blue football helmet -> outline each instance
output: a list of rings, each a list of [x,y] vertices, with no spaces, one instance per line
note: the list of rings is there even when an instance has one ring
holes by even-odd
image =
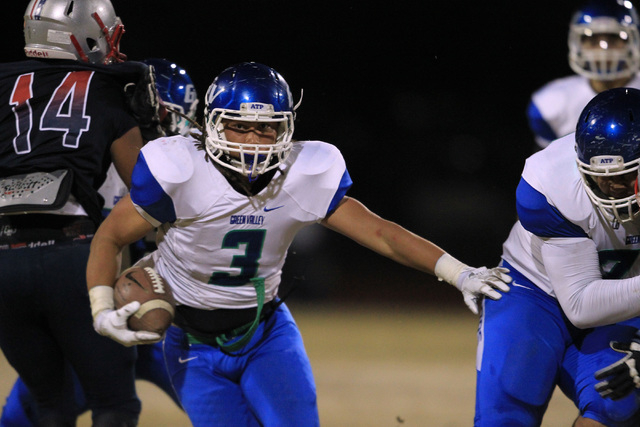
[[[589,0],[584,6],[574,13],[570,25],[568,41],[569,49],[569,63],[574,72],[594,80],[612,80],[630,77],[637,72],[640,67],[640,37],[638,27],[639,22],[637,13],[629,0]]]
[[[254,179],[258,175],[276,168],[286,160],[293,146],[292,139],[294,128],[294,109],[293,100],[288,84],[278,72],[267,66],[252,62],[246,62],[228,68],[216,77],[206,93],[204,117],[206,134],[205,147],[212,160],[225,167]],[[235,120],[260,123],[278,123],[276,142],[272,145],[230,143],[225,137],[224,120]]]
[[[167,107],[180,113],[188,117],[188,119],[178,114],[169,111],[167,119],[168,124],[163,123],[166,131],[171,134],[188,135],[195,122],[198,100],[196,89],[190,77],[184,69],[176,64],[166,59],[151,58],[143,61],[145,64],[154,66],[156,81],[156,87],[162,100]]]
[[[591,201],[609,221],[620,223],[635,220],[639,215],[636,195],[615,198],[603,193],[596,183],[596,177],[610,177],[633,173],[632,179],[637,177],[640,164],[640,90],[629,88],[616,88],[602,92],[594,97],[583,110],[577,124],[575,137],[576,141],[577,162],[584,186]]]

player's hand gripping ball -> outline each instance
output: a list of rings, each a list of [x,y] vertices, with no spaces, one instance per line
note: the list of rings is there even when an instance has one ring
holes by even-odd
[[[162,277],[152,267],[138,267],[134,266],[124,271],[115,283],[114,296],[115,307],[118,309],[135,300],[140,303],[140,309],[128,318],[128,328],[134,331],[149,331],[163,335],[172,323],[175,312],[175,302],[171,290]]]

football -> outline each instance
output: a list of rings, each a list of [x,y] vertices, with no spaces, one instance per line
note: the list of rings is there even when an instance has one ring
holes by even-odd
[[[162,277],[152,267],[138,267],[134,266],[124,271],[116,281],[114,289],[114,301],[116,310],[133,301],[137,301],[141,304],[139,310],[128,318],[128,328],[134,331],[149,331],[163,335],[172,323],[175,312],[175,302],[170,288]]]

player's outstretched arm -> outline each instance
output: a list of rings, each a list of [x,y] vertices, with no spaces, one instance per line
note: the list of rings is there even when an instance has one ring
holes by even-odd
[[[457,287],[463,294],[465,302],[471,311],[478,314],[478,300],[484,296],[494,299],[498,299],[502,296],[497,290],[504,292],[509,290],[508,284],[511,280],[507,270],[503,268],[473,268],[457,260],[433,243],[409,231],[397,224],[382,218],[369,210],[361,202],[349,197],[345,197],[331,215],[322,221],[323,225],[382,255],[402,264],[433,275]]]

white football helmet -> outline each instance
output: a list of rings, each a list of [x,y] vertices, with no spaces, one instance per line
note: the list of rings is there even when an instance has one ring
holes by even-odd
[[[264,65],[252,62],[239,64],[226,69],[213,81],[206,94],[205,99],[206,104],[204,113],[206,136],[205,144],[206,150],[212,160],[225,167],[254,179],[259,175],[276,168],[286,160],[293,146],[292,139],[294,128],[294,110],[293,99],[288,85],[282,76],[273,69]],[[275,144],[270,145],[233,143],[226,140],[223,119],[261,123],[279,123]]]
[[[24,21],[25,53],[27,57],[77,60],[94,64],[108,64],[125,61],[126,56],[119,52],[120,40],[124,32],[124,26],[116,15],[110,0],[31,0],[25,12]]]
[[[590,79],[597,80],[612,80],[630,77],[637,72],[640,67],[640,39],[637,13],[629,1],[621,0],[591,0],[574,14],[570,24],[568,41],[569,49],[569,63],[573,71]]]

